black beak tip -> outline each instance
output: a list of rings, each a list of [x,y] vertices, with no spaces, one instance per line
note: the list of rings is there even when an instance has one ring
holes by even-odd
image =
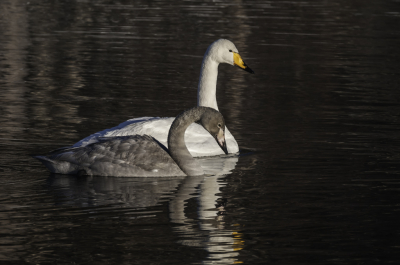
[[[252,74],[255,74],[255,72],[251,69],[248,67],[245,68],[247,69],[243,69],[246,71]]]
[[[249,73],[254,74],[256,73],[250,68],[246,65],[245,64],[245,68],[244,68],[237,66],[238,67],[243,70]]]
[[[222,148],[222,150],[226,153],[224,154],[228,154],[228,152],[226,144],[225,143],[223,147]]]

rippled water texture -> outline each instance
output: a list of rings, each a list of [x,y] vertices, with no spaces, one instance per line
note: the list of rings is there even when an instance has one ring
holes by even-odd
[[[2,0],[0,7],[0,264],[340,264],[400,264],[400,140],[400,89],[400,4],[399,0],[363,1],[353,0],[323,1],[96,1]],[[252,75],[229,65],[219,66],[217,99],[228,127],[239,143],[242,154],[238,157],[207,158],[202,161],[214,170],[215,175],[199,178],[151,178],[77,177],[51,174],[31,156],[72,144],[94,132],[111,127],[130,118],[146,116],[174,116],[196,104],[196,90],[202,57],[209,44],[220,38],[228,38],[235,43],[245,61],[257,74]]]

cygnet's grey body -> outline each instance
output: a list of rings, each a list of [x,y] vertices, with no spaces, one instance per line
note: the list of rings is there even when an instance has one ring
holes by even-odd
[[[103,138],[98,142],[82,147],[69,147],[57,150],[45,156],[36,156],[51,172],[63,174],[75,174],[109,176],[125,176],[129,177],[136,176],[183,176],[187,175],[194,176],[204,174],[203,170],[200,165],[192,156],[185,145],[184,136],[186,128],[194,122],[199,122],[215,139],[218,145],[227,153],[224,131],[225,123],[222,115],[217,111],[211,108],[205,107],[195,107],[180,114],[174,121],[171,126],[168,136],[168,141],[169,151],[164,146],[150,136],[146,135],[121,136],[117,137]]]

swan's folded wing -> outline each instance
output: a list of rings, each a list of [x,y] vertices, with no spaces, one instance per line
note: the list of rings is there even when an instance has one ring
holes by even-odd
[[[169,128],[174,118],[145,117],[131,119],[119,124],[120,125],[98,132],[94,133],[87,137],[74,144],[73,147],[79,147],[88,145],[97,142],[99,138],[104,137],[124,136],[133,135],[142,135],[147,134],[153,136],[153,129],[160,130],[161,135],[165,135],[162,137],[166,138],[168,133]]]
[[[111,176],[180,176],[184,174],[164,149],[151,137],[146,135],[142,136],[138,135],[132,136],[110,137],[97,138],[98,142],[82,147],[61,149],[58,153],[54,153],[47,156],[47,161],[53,161],[53,166],[58,164],[62,166],[62,170],[55,171],[55,173],[72,174],[79,172],[83,172],[88,175]],[[66,172],[66,162],[69,166],[71,172]]]

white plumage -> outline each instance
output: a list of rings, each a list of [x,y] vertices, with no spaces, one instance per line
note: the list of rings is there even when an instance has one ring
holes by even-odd
[[[237,66],[250,73],[254,73],[243,61],[239,55],[236,47],[230,40],[220,39],[211,44],[208,48],[204,56],[201,68],[198,89],[198,106],[203,106],[218,109],[216,98],[216,88],[218,72],[218,65],[221,63],[226,63]],[[97,142],[99,138],[106,137],[136,135],[150,135],[167,147],[167,138],[169,129],[174,119],[173,117],[159,118],[161,117],[143,117],[128,120],[115,127],[95,133],[85,138],[73,145],[73,147],[78,147]],[[220,155],[224,153],[216,143],[212,136],[201,126],[197,124],[193,124],[186,130],[185,137],[186,145],[190,153],[195,157]],[[227,148],[229,153],[236,153],[240,150],[235,139],[226,127],[226,138]]]

